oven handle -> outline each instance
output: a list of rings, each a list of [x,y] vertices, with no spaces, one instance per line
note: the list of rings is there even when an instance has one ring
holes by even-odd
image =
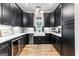
[[[13,42],[17,41],[17,40],[22,38],[23,37],[18,37],[20,38],[17,38],[11,41]]]

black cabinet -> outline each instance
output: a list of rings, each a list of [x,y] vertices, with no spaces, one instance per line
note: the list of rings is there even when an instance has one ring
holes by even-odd
[[[20,11],[19,16],[19,26],[22,27],[23,27],[23,11]]]
[[[0,45],[0,56],[10,56],[11,54],[11,49],[10,42],[6,42],[1,44]]]
[[[16,24],[15,13],[15,4],[11,3],[10,4],[10,25],[15,26]]]
[[[21,9],[15,4],[16,5],[15,14],[16,22],[16,26],[18,26],[22,27],[23,25],[23,13]]]
[[[49,44],[50,42],[50,34],[46,34],[45,36],[34,36],[34,44]]]
[[[0,3],[0,24],[2,24],[2,3]]]
[[[74,16],[74,4],[72,3],[63,3],[62,6],[62,11],[63,23],[68,22],[66,21],[70,22],[68,21],[73,21],[74,19],[73,20]]]
[[[9,10],[10,12],[9,8],[10,4],[8,3],[3,3],[2,6],[2,19],[3,21],[1,22],[5,25],[9,25],[10,20],[9,19],[9,14],[10,16]]]
[[[33,27],[34,26],[33,22],[34,24],[33,20],[34,22],[34,14],[32,13],[25,13],[24,11],[23,16],[23,26],[26,27]]]
[[[50,15],[50,26],[52,27],[56,26],[54,25],[55,23],[54,16],[54,12],[51,12]]]
[[[23,47],[29,43],[29,40],[28,35],[30,34],[27,34],[21,37],[23,37]]]
[[[44,27],[50,27],[50,14],[48,13],[44,13]]]
[[[28,14],[27,13],[23,13],[23,25],[24,27],[28,27]],[[31,23],[30,22],[30,24],[31,24]]]
[[[51,34],[51,45],[52,43],[55,48],[60,54],[61,56],[62,54],[62,41],[61,37],[59,37],[55,35]]]
[[[61,45],[63,45],[62,52],[63,50],[63,55],[68,56],[74,56],[75,54],[75,42],[74,38],[75,40],[74,35],[74,23],[70,22],[70,24],[68,21],[67,23],[63,25],[63,30],[62,34],[63,40],[62,39],[63,44]]]
[[[56,39],[55,44],[56,51],[57,50],[60,54],[61,56],[62,54],[62,41],[61,37],[55,36],[55,41]]]
[[[50,44],[51,40],[50,41],[51,37],[51,34],[50,33],[46,33],[45,35],[45,39],[48,44]]]
[[[63,9],[62,7],[63,18],[61,19],[63,19],[62,32],[62,50],[63,54],[61,55],[68,56],[74,56],[75,54],[75,40],[74,35],[75,37],[74,33],[75,35],[74,28],[74,4],[72,3],[66,3],[62,4]]]
[[[15,4],[14,3],[10,3],[10,11],[11,15],[10,20],[10,25],[14,26],[18,26],[23,27],[23,11]]]
[[[28,27],[33,27],[34,26],[33,22],[34,24],[33,20],[34,22],[34,14],[33,13],[29,13],[28,16]]]
[[[54,12],[54,16],[55,22],[55,26],[60,26],[61,24],[62,19],[61,14],[61,10],[62,4],[60,4],[56,9]]]
[[[51,42],[51,44],[55,44],[56,43],[55,36],[51,34],[50,44]]]

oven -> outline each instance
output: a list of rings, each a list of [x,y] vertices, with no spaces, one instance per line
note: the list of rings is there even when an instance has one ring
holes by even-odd
[[[20,54],[21,51],[23,46],[22,37],[19,37],[19,38],[12,40],[11,44],[12,46],[12,56],[16,56]]]

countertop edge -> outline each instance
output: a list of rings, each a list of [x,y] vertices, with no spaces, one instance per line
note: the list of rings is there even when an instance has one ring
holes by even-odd
[[[13,39],[21,36],[26,34],[28,33],[21,33],[17,34],[9,36],[4,37],[0,37],[0,44]]]

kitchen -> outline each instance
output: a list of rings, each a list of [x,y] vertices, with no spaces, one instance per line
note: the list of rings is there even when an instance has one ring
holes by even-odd
[[[21,56],[22,52],[23,53],[27,53],[22,55],[23,56],[27,56],[32,54],[29,54],[26,48],[28,45],[28,47],[34,45],[34,47],[32,48],[40,50],[41,48],[42,47],[43,47],[42,49],[46,49],[50,46],[54,48],[57,53],[57,55],[55,53],[55,56],[71,56],[75,56],[75,30],[74,23],[75,25],[74,7],[75,4],[73,3],[0,3],[0,56]],[[54,56],[54,55],[53,51],[50,49],[48,49],[53,52],[48,52],[48,54],[43,54],[44,56],[51,55],[49,56]],[[38,51],[36,52],[38,56],[41,55],[42,57],[42,51],[41,53],[37,53]],[[25,49],[26,49],[25,52],[22,51]],[[35,55],[36,57],[36,54]]]

